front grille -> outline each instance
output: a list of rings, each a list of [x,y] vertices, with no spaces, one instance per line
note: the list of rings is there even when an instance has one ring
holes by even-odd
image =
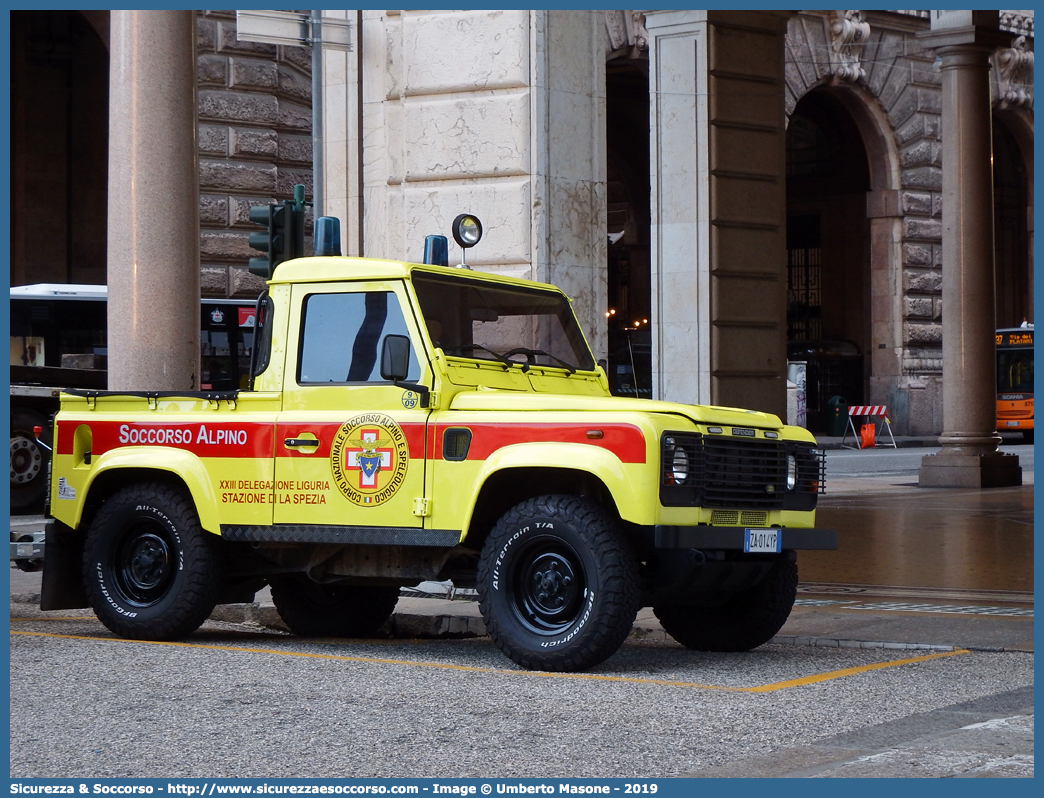
[[[763,511],[750,511],[742,512],[734,510],[714,510],[711,515],[711,525],[734,526],[741,525],[747,527],[758,527],[765,526],[768,522],[768,513]]]
[[[824,490],[824,461],[822,454],[809,445],[759,439],[744,439],[728,436],[706,436],[690,433],[665,433],[661,442],[661,475],[660,498],[663,506],[700,506],[717,510],[712,517],[712,524],[731,525],[739,521],[745,525],[757,526],[767,523],[767,512],[780,509],[815,509],[816,495]],[[787,490],[788,456],[795,457],[795,488]],[[734,513],[724,514],[723,509],[749,510],[740,517]]]
[[[740,440],[724,437],[703,437],[705,481],[703,507],[754,507],[768,509],[781,509],[786,475],[786,460],[783,443],[757,440]]]
[[[1029,418],[1033,416],[1033,409],[1017,409],[1015,410],[999,410],[997,414],[999,419],[1016,419]]]
[[[734,526],[739,524],[740,516],[739,511],[733,510],[715,510],[711,516],[711,524],[716,525]]]

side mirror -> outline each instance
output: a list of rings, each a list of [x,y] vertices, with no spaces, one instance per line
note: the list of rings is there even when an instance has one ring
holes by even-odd
[[[387,335],[384,340],[382,348],[380,373],[382,378],[393,382],[400,382],[405,380],[409,371],[411,344],[410,340],[407,336],[399,335]]]

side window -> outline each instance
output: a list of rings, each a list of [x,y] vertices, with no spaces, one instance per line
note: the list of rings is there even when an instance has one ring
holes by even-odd
[[[312,294],[305,299],[298,376],[298,384],[369,382],[380,382],[380,356],[384,338],[390,334],[410,336],[397,297],[391,292]],[[408,381],[417,381],[420,372],[415,349],[411,353],[411,360]]]

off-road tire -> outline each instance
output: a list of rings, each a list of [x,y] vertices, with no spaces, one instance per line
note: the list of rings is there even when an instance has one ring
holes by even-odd
[[[145,640],[176,640],[194,632],[213,611],[221,584],[219,554],[215,537],[202,529],[195,509],[188,494],[167,485],[147,483],[123,487],[106,501],[90,524],[84,548],[83,579],[90,604],[103,624],[120,637]]]
[[[41,440],[51,446],[51,433],[44,415],[29,409],[17,408],[11,411],[10,462],[10,501],[11,511],[17,513],[28,513],[42,510],[48,486],[48,462],[51,454],[36,441],[33,430],[36,425],[44,429]]]
[[[399,597],[399,588],[392,586],[365,586],[342,584],[319,584],[303,576],[284,576],[271,579],[270,584],[273,601],[280,616],[294,634],[306,637],[372,637],[392,614]]]
[[[553,495],[529,499],[510,510],[496,523],[482,549],[478,572],[478,590],[481,611],[489,636],[505,655],[525,669],[553,671],[583,671],[600,663],[616,652],[632,629],[639,602],[639,568],[627,542],[608,513],[591,501],[573,496]]]
[[[778,561],[757,585],[717,606],[695,606],[683,605],[653,606],[654,613],[667,633],[682,645],[698,651],[729,652],[747,651],[768,642],[784,625],[794,604],[798,579],[796,562]]]

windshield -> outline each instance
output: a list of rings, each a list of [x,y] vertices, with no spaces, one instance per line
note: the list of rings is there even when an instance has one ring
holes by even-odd
[[[999,392],[1012,392],[1033,393],[1033,349],[1021,349],[1019,350],[1003,350],[998,353],[997,375]]]
[[[594,369],[594,362],[568,301],[558,292],[529,288],[489,284],[476,280],[414,272],[413,281],[423,317],[434,345],[442,348],[446,355],[501,362],[508,369],[515,362],[526,368],[531,365],[590,371]]]

